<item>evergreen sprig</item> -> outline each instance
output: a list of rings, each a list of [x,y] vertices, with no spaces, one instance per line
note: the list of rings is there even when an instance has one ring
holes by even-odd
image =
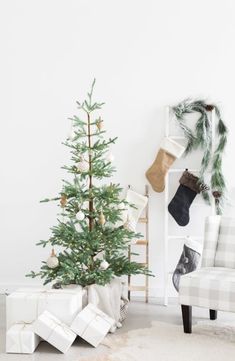
[[[115,276],[138,274],[153,275],[146,267],[136,262],[129,261],[127,254],[127,249],[132,239],[138,239],[141,235],[130,230],[123,226],[115,226],[121,219],[122,212],[130,205],[120,196],[122,189],[119,184],[100,185],[100,180],[111,176],[115,170],[111,162],[105,159],[111,145],[116,143],[117,138],[104,139],[105,131],[98,126],[101,119],[95,115],[102,107],[104,103],[93,101],[94,80],[90,91],[83,102],[76,102],[81,113],[69,118],[73,126],[73,136],[67,139],[63,144],[69,148],[71,153],[71,164],[62,167],[72,176],[72,181],[62,180],[63,184],[62,189],[56,197],[45,199],[41,202],[57,201],[61,211],[56,225],[51,228],[51,235],[49,239],[40,241],[36,244],[43,247],[59,247],[61,250],[57,256],[59,261],[58,267],[50,268],[46,262],[42,262],[42,266],[39,272],[32,271],[26,276],[35,278],[40,277],[44,280],[44,284],[54,281],[64,284],[78,284],[85,286],[95,283],[105,285]],[[83,170],[79,169],[77,165],[82,159],[90,166]],[[106,270],[100,268],[103,258],[110,264]],[[83,212],[84,220],[79,220],[75,217],[78,212]],[[100,223],[101,212],[105,219],[105,224]],[[61,206],[62,196],[67,201]]]
[[[203,100],[195,100],[187,99],[172,108],[174,114],[175,114],[179,127],[183,130],[187,143],[185,153],[185,155],[200,147],[203,151],[203,156],[201,162],[201,166],[199,178],[200,182],[204,183],[204,177],[211,163],[211,176],[210,185],[212,194],[215,198],[216,202],[216,213],[221,215],[225,197],[226,186],[222,170],[222,160],[223,152],[227,142],[227,136],[228,130],[221,117],[221,113],[217,105],[213,104],[208,104]],[[218,137],[218,142],[214,152],[212,155],[212,127],[208,112],[212,111],[214,108],[217,118],[216,133]],[[190,129],[186,124],[187,119],[186,114],[196,113],[195,112],[200,114],[194,130]],[[201,193],[205,200],[210,204],[210,196],[207,190]]]

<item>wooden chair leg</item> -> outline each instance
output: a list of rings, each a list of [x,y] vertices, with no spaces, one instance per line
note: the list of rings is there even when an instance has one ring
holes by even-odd
[[[192,333],[192,306],[185,305],[181,305],[182,315],[183,323],[184,333]]]
[[[211,309],[209,310],[210,320],[216,320],[217,318],[217,310],[213,310]]]

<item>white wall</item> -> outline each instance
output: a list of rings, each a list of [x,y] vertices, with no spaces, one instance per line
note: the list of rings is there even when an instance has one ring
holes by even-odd
[[[38,240],[47,238],[50,233],[49,228],[55,221],[57,208],[53,204],[41,205],[38,200],[55,194],[59,191],[64,173],[60,168],[68,159],[68,152],[61,144],[67,135],[70,125],[67,118],[76,112],[75,100],[83,98],[91,83],[93,76],[97,78],[96,94],[98,99],[106,102],[103,113],[106,127],[110,135],[119,137],[118,143],[113,149],[116,159],[115,164],[118,170],[114,178],[124,186],[131,184],[140,192],[146,182],[144,174],[154,158],[164,131],[164,105],[175,103],[189,96],[204,96],[221,103],[225,119],[230,131],[230,135],[224,167],[229,187],[234,186],[235,174],[232,169],[235,146],[233,141],[235,128],[234,116],[235,48],[234,37],[235,25],[234,21],[235,5],[234,0],[121,0],[117,1],[109,0],[39,0],[8,0],[0,4],[1,48],[0,86],[1,92],[0,114],[1,118],[1,243],[0,260],[0,287],[33,283],[23,277],[30,269],[38,269],[41,261],[47,257],[49,251],[33,246]],[[151,193],[150,207],[151,223],[151,268],[158,275],[151,283],[151,295],[160,296],[162,291],[163,243],[163,194]]]

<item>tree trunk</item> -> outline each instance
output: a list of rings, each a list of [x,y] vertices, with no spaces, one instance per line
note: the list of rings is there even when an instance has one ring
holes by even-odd
[[[93,188],[92,181],[92,176],[93,175],[89,174],[89,214],[90,212],[89,219],[89,230],[91,231],[93,228],[93,216],[91,216],[91,214],[93,211],[93,200],[91,194],[92,186]],[[90,115],[91,114],[87,113],[88,119],[88,137],[89,155],[89,171],[91,174],[92,168],[92,163],[91,146],[92,146],[91,141],[91,132],[90,119]]]

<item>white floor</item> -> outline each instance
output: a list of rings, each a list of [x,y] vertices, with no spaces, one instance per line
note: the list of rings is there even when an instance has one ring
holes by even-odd
[[[91,356],[102,351],[104,346],[99,346],[96,350],[78,338],[68,352],[64,355],[45,342],[41,343],[33,355],[23,355],[5,354],[5,300],[4,296],[0,296],[0,361],[20,361],[24,360],[31,361],[50,361],[54,360],[79,361],[80,357],[89,355]],[[172,304],[166,307],[152,303],[146,304],[143,302],[131,302],[128,317],[121,329],[116,332],[121,333],[134,329],[148,327],[151,325],[151,321],[159,321],[181,325],[182,325],[180,308],[177,304]],[[200,309],[195,308],[193,311],[194,316],[193,320],[196,321],[208,318],[208,310]],[[231,320],[231,319],[235,320],[235,314],[219,312],[219,319],[222,321]]]

